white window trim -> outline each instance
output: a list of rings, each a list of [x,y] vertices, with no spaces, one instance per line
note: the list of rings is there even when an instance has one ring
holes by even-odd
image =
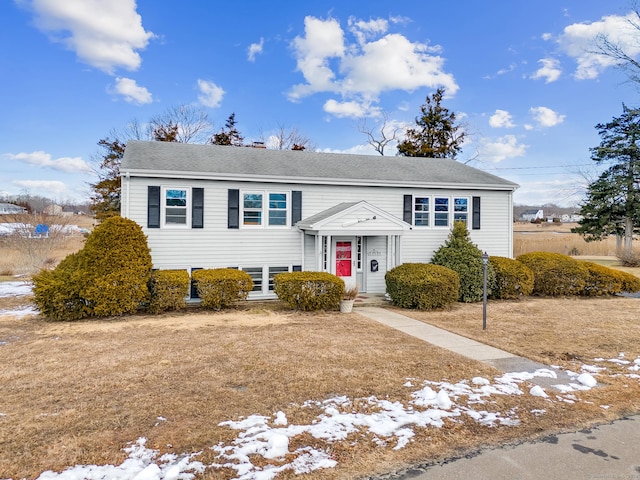
[[[292,204],[291,206],[292,196],[291,191],[285,190],[252,190],[244,190],[240,191],[240,197],[239,201],[240,205],[239,223],[240,228],[253,229],[285,229],[290,228],[291,220],[291,216]],[[258,194],[262,195],[261,222],[259,225],[248,225],[244,223],[244,196],[247,194]],[[286,217],[284,225],[269,225],[269,194],[284,194],[286,197]]]
[[[470,221],[472,214],[472,198],[465,196],[453,196],[452,199],[453,214],[452,221],[452,227],[455,222],[455,199],[466,199],[467,210],[466,213],[466,225],[469,230]]]
[[[161,185],[161,213],[161,227],[168,229],[187,229],[191,228],[192,215],[192,191],[190,187],[171,185]],[[166,190],[185,190],[187,195],[186,210],[186,220],[185,224],[166,223]]]
[[[463,195],[449,195],[427,194],[414,194],[412,200],[412,220],[414,228],[423,229],[449,229],[453,227],[455,215],[455,199],[467,199],[467,217],[466,224],[468,229],[472,220],[472,197]],[[429,198],[429,225],[415,225],[415,216],[417,212],[415,208],[415,204],[416,198]],[[448,217],[446,226],[435,225],[436,213],[445,213],[443,212],[436,212],[435,203],[435,198],[444,198],[448,199],[448,209],[447,213]]]

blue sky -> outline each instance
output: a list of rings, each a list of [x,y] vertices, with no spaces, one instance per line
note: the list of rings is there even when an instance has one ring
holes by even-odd
[[[614,0],[460,1],[313,1],[234,2],[143,0],[19,0],[0,3],[0,160],[0,194],[34,193],[62,201],[87,199],[100,139],[136,119],[142,123],[179,104],[203,107],[217,131],[233,111],[246,141],[266,139],[282,126],[307,136],[318,150],[375,154],[358,128],[360,121],[375,129],[386,115],[389,127],[402,127],[413,121],[426,97],[442,86],[449,93],[443,105],[457,113],[469,139],[458,159],[521,184],[513,199],[520,204],[578,204],[585,174],[595,174],[588,149],[600,143],[594,126],[622,113],[622,103],[638,107],[638,91],[607,58],[592,54],[594,36],[604,34],[640,55],[640,45],[629,26],[630,2]],[[396,154],[391,145],[385,154]]]

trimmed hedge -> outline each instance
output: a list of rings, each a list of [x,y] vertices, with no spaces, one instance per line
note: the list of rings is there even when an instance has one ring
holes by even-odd
[[[343,280],[335,275],[325,272],[290,272],[274,275],[274,292],[278,298],[292,308],[304,311],[329,310],[338,308],[345,290],[345,285]]]
[[[534,286],[533,293],[538,295],[549,296],[581,295],[586,288],[589,275],[589,269],[581,262],[566,255],[546,252],[533,252],[518,256],[517,260],[523,263],[533,271],[534,277]]]
[[[179,310],[186,307],[186,298],[189,294],[190,280],[189,273],[185,270],[157,270],[152,273],[149,283],[150,298],[150,303],[148,308],[149,312],[155,314],[169,310]]]
[[[490,298],[497,299],[515,299],[521,296],[527,296],[532,293],[534,286],[534,275],[530,268],[529,268],[520,261],[504,257],[494,256],[490,256],[489,261],[495,273],[495,282],[491,290]]]
[[[193,280],[195,281],[198,294],[202,301],[201,307],[218,310],[228,307],[241,300],[246,300],[249,293],[253,288],[253,282],[250,275],[246,272],[234,269],[226,269],[209,269],[197,270],[192,273]]]
[[[581,294],[587,296],[595,296],[614,295],[623,292],[627,292],[631,293],[640,291],[640,278],[628,273],[591,262],[583,262],[582,263],[588,270],[589,274],[587,278],[585,288]]]
[[[458,273],[460,281],[458,302],[475,302],[482,301],[484,289],[484,266],[482,260],[482,251],[470,240],[468,231],[465,223],[457,221],[444,245],[434,252],[430,263],[446,267]],[[495,276],[492,266],[488,264],[487,271],[487,284],[489,292],[495,281]]]
[[[110,217],[102,223],[89,235],[83,248],[78,252],[67,257],[52,271],[43,271],[33,277],[35,301],[38,308],[47,317],[54,320],[74,320],[94,316],[112,316],[135,312],[150,299],[147,284],[150,277],[152,265],[150,251],[144,234],[140,226],[131,220],[120,217]]]
[[[385,274],[386,289],[391,298],[393,304],[402,308],[428,310],[446,307],[456,302],[459,298],[460,278],[457,272],[445,267],[437,265],[420,263],[405,263],[390,270]]]

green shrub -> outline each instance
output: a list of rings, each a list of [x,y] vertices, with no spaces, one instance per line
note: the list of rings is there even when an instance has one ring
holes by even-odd
[[[622,292],[633,293],[640,292],[640,278],[632,274],[627,272],[619,271],[619,275],[621,276],[622,282]]]
[[[534,274],[529,268],[519,261],[505,257],[491,256],[489,260],[495,274],[495,282],[491,289],[491,298],[498,299],[514,299],[523,296],[527,296],[532,293],[534,285]]]
[[[469,240],[469,234],[465,222],[455,222],[448,239],[433,255],[431,263],[446,267],[458,273],[460,279],[459,302],[473,302],[482,301],[484,289],[484,268],[482,260],[482,251]],[[489,293],[491,287],[495,282],[495,276],[492,266],[488,264],[487,271],[487,282]]]
[[[327,310],[338,308],[345,290],[345,285],[342,279],[332,274],[324,272],[291,272],[287,273],[281,273],[274,276],[274,292],[278,298],[292,308],[304,311]]]
[[[385,275],[386,289],[394,305],[404,308],[428,310],[446,307],[457,301],[459,297],[460,278],[457,272],[445,267],[431,264],[417,263],[406,263],[390,269]]]
[[[149,283],[150,299],[149,312],[154,313],[158,313],[169,310],[178,310],[186,307],[186,298],[189,294],[190,282],[189,273],[185,270],[157,270],[152,273]]]
[[[246,272],[234,269],[204,269],[192,272],[192,276],[196,284],[198,294],[202,301],[202,307],[218,310],[228,307],[241,300],[246,300],[253,287],[253,282],[250,275]]]
[[[52,272],[42,272],[34,276],[34,293],[36,305],[45,316],[57,320],[73,320],[94,316],[111,316],[134,312],[144,303],[148,301],[149,295],[147,284],[151,273],[151,258],[145,235],[139,225],[130,220],[119,217],[111,217],[95,228],[87,238],[85,245],[80,251],[67,257]]]
[[[614,295],[623,292],[628,292],[630,293],[640,291],[640,279],[629,273],[621,271],[591,262],[580,262],[588,269],[589,273],[582,295],[591,296],[595,296]]]
[[[523,263],[533,271],[534,277],[534,288],[533,293],[538,295],[549,296],[580,295],[584,291],[589,275],[589,270],[583,263],[565,255],[555,253],[543,252],[533,252],[518,256],[517,260]]]
[[[87,302],[80,296],[83,276],[79,267],[80,258],[78,253],[68,255],[53,271],[43,270],[32,277],[34,284],[34,302],[42,314],[49,319],[59,321],[77,320],[91,316],[91,309]]]

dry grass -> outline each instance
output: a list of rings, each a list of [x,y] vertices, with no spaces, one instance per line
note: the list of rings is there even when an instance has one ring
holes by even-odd
[[[598,242],[586,242],[580,235],[571,233],[570,229],[577,224],[570,224],[544,223],[540,224],[522,223],[514,223],[514,257],[536,251],[543,251],[568,255],[607,256],[616,256],[616,241],[614,237]]]
[[[0,317],[0,468],[0,478],[34,478],[47,468],[58,471],[75,464],[119,464],[125,457],[122,448],[139,437],[148,437],[148,446],[164,452],[181,453],[204,452],[198,459],[208,464],[215,460],[209,446],[233,440],[235,432],[217,424],[253,414],[271,415],[283,409],[291,423],[308,423],[318,412],[295,404],[343,395],[356,399],[370,396],[408,402],[407,379],[455,382],[477,376],[493,377],[499,371],[396,332],[357,315],[294,313],[273,302],[215,314],[194,309],[180,315],[142,316],[70,323],[48,323],[36,318]],[[629,359],[640,354],[636,299],[529,299],[511,302],[489,302],[487,331],[481,331],[481,304],[458,304],[450,311],[402,313],[533,359],[574,369],[596,357],[612,358],[624,351]],[[380,447],[371,440],[355,437],[327,446],[339,467],[297,477],[313,479],[345,479],[394,470],[413,463],[426,463],[462,454],[488,444],[498,444],[609,420],[640,411],[640,383],[608,377],[605,387],[579,394],[582,401],[571,405],[530,396],[493,398],[491,404],[480,407],[505,412],[517,407],[521,423],[518,427],[487,428],[470,421],[448,422],[445,428],[416,429],[415,440],[402,450]],[[516,253],[563,248],[578,237],[564,230],[554,234],[544,226],[539,233],[514,233]],[[209,470],[201,479],[232,479],[231,470]],[[0,310],[23,305],[24,298],[0,299]],[[82,247],[80,243],[67,243],[52,262]],[[0,265],[11,265],[10,252],[3,251]],[[311,438],[292,439],[292,450],[301,442],[319,442]],[[544,416],[530,414],[532,409],[546,409]]]
[[[163,452],[187,453],[205,450],[200,460],[211,463],[214,459],[208,447],[233,438],[234,432],[218,423],[256,413],[270,415],[283,409],[291,423],[308,422],[319,412],[294,406],[302,402],[346,394],[353,399],[375,396],[392,400],[409,401],[406,378],[455,381],[499,374],[496,370],[417,340],[354,314],[321,313],[305,314],[286,311],[277,303],[248,305],[245,309],[213,314],[195,309],[181,315],[145,316],[70,323],[49,323],[33,318],[0,318],[1,361],[0,432],[0,478],[33,478],[45,469],[61,470],[69,465],[119,463],[125,458],[121,448],[141,436],[148,438],[148,445]],[[599,421],[640,410],[638,385],[630,385],[626,391],[615,385],[582,394],[593,403],[554,403],[532,396],[494,398],[495,403],[481,407],[504,412],[517,407],[522,423],[519,427],[486,428],[470,421],[449,422],[445,428],[419,428],[413,443],[398,451],[381,447],[369,440],[352,438],[328,446],[339,466],[301,477],[343,479],[396,469],[404,465],[454,456],[486,444],[496,444]],[[490,328],[480,339],[534,358],[559,363],[566,352],[584,359],[596,354],[637,353],[638,323],[631,314],[638,300],[619,299],[534,301],[491,303]],[[479,305],[461,305],[452,311],[414,314],[471,336],[479,311]],[[227,479],[233,476],[231,471],[210,471],[201,478]],[[548,412],[539,418],[528,412],[543,408]],[[608,411],[599,407],[603,402],[613,406]]]

